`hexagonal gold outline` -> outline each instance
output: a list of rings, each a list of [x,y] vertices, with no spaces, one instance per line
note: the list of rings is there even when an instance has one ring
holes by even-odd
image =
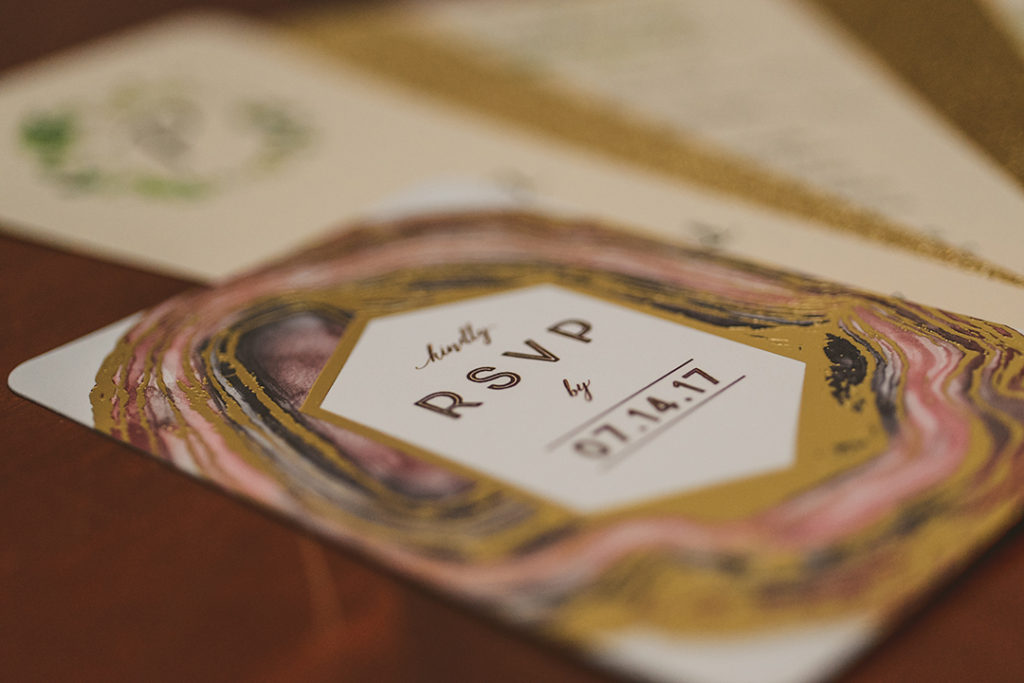
[[[301,407],[302,412],[447,469],[476,480],[484,481],[572,518],[591,521],[614,518],[651,509],[687,496],[741,481],[766,477],[800,465],[800,437],[805,428],[803,423],[807,385],[811,380],[808,360],[716,333],[714,326],[689,325],[694,329],[803,363],[804,373],[794,439],[795,452],[790,465],[755,474],[745,478],[730,480],[688,491],[653,495],[642,500],[610,506],[597,512],[582,512],[511,483],[502,478],[456,461],[434,451],[420,447],[322,408],[321,404],[371,320],[455,303],[493,294],[506,293],[542,284],[549,284],[617,306],[623,307],[680,325],[687,326],[676,317],[566,283],[545,273],[525,277],[513,287],[481,287],[440,296],[430,304],[386,309],[380,308],[357,311],[335,350],[319,374]]]

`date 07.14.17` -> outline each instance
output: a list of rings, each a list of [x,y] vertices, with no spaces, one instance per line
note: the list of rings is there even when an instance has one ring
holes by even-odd
[[[575,455],[613,465],[688,416],[744,379],[744,374],[727,381],[722,380],[718,371],[714,375],[700,367],[692,366],[690,359],[548,444],[548,451],[561,450],[566,445]]]

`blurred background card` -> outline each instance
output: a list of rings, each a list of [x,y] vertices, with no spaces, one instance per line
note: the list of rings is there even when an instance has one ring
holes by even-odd
[[[757,2],[728,10],[720,3],[646,0],[651,5],[624,24],[607,3],[562,3],[554,13],[544,4],[431,4],[356,13],[329,11],[295,19],[296,34],[347,58],[346,64],[288,45],[265,26],[223,15],[180,16],[21,70],[0,79],[1,158],[0,217],[9,230],[202,279],[215,279],[283,252],[365,212],[383,197],[441,177],[493,181],[524,202],[534,192],[671,237],[965,310],[961,302],[934,297],[929,279],[899,285],[890,276],[849,278],[820,243],[877,243],[883,250],[1020,285],[1020,240],[1009,239],[1024,202],[1005,176],[886,78],[825,21],[800,5]],[[765,204],[799,217],[799,257],[781,233],[740,219],[748,201]],[[705,216],[690,200],[709,189],[736,196]]]
[[[1012,178],[896,79],[822,11],[806,3],[759,0],[734,4],[701,0],[645,0],[624,6],[615,0],[559,2],[493,2],[412,3],[355,13],[322,10],[297,23],[299,28],[349,61],[378,74],[420,87],[425,92],[652,171],[739,195],[935,257],[968,264],[974,257],[1005,271],[1024,274],[1024,240],[1014,239],[1024,221],[1024,196]]]

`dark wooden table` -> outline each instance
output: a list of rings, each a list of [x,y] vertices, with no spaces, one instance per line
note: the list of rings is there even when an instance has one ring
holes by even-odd
[[[614,680],[562,652],[453,603],[343,549],[336,548],[12,394],[3,383],[0,400],[0,678],[12,681],[96,680],[479,681],[581,682]],[[1024,680],[1024,534],[1017,528],[844,677],[843,681],[968,680]],[[0,375],[6,376],[17,363],[157,302],[193,284],[0,236]],[[54,0],[20,3],[4,0],[0,14],[0,68],[5,68],[184,4],[173,0],[111,0],[101,3]],[[282,9],[281,1],[242,0],[224,4],[257,13]]]

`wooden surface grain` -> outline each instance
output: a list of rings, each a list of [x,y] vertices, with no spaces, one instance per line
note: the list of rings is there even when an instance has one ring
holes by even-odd
[[[15,681],[472,681],[591,682],[616,680],[612,675],[586,667],[570,654],[449,601],[343,549],[331,545],[11,393],[4,382],[0,398],[0,679]],[[1024,535],[1017,528],[840,679],[846,681],[967,680],[1024,681]],[[20,362],[190,287],[192,283],[59,251],[0,235],[0,373],[5,377]],[[170,0],[81,2],[45,0],[29,4],[5,3],[0,34],[0,68],[11,66],[184,4]],[[259,12],[280,9],[283,3],[238,0],[227,5]]]

